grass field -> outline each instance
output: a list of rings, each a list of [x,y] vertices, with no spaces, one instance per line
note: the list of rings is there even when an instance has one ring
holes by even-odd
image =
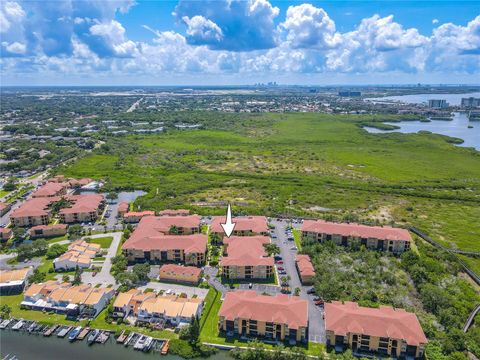
[[[90,243],[99,244],[103,250],[109,248],[113,240],[113,237],[108,237],[108,236],[106,237],[90,238]]]
[[[370,134],[359,126],[362,122],[383,120],[379,117],[307,114],[269,114],[252,116],[248,121],[235,123],[230,131],[205,130],[188,132],[174,132],[151,136],[137,136],[110,140],[107,148],[102,148],[68,166],[57,171],[68,176],[106,179],[106,189],[144,189],[149,193],[134,204],[142,209],[160,209],[182,206],[201,214],[221,214],[225,211],[221,202],[230,201],[234,214],[248,213],[273,215],[280,214],[387,223],[394,222],[415,225],[448,246],[480,252],[480,242],[476,241],[480,230],[480,153],[476,150],[457,147],[447,142],[446,138],[432,134]]]
[[[301,230],[299,229],[293,229],[292,232],[294,239],[295,244],[299,252],[300,251],[302,250],[301,237]]]

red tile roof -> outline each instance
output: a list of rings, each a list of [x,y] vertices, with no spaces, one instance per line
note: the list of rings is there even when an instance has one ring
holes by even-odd
[[[127,212],[129,208],[129,203],[127,202],[121,202],[120,204],[119,202],[118,208],[118,212]]]
[[[187,228],[198,228],[200,225],[200,216],[196,215],[191,215],[189,216],[151,216],[143,217],[139,223],[137,228],[132,235],[132,237],[138,236],[157,235],[161,233],[169,233],[171,227],[175,225],[176,227]]]
[[[232,218],[232,222],[236,223],[234,231],[251,231],[256,234],[268,232],[267,218],[263,216],[246,216],[244,217],[236,217]],[[223,229],[220,223],[225,223],[225,217],[216,216],[213,220],[210,229],[213,232],[217,232],[223,233]]]
[[[160,267],[160,274],[164,271],[169,272],[173,272],[177,274],[191,275],[197,277],[197,279],[200,275],[202,271],[201,269],[193,266],[185,266],[173,264],[165,264]]]
[[[143,211],[141,212],[126,212],[123,216],[125,217],[123,218],[134,217],[138,217],[151,216],[155,216],[155,212],[153,211]]]
[[[30,216],[35,217],[37,216],[48,215],[50,211],[48,207],[50,204],[60,199],[60,197],[47,197],[45,198],[41,197],[39,198],[33,198],[29,199],[20,206],[13,211],[10,216],[12,218],[26,217]]]
[[[10,228],[0,228],[0,234],[11,235],[12,231]]]
[[[350,333],[362,334],[379,337],[386,337],[406,340],[408,345],[416,346],[427,343],[427,339],[415,314],[406,311],[402,309],[393,309],[392,307],[382,306],[379,308],[372,308],[362,307],[354,302],[346,302],[343,304],[337,300],[333,302],[325,304],[325,325],[327,331],[332,331],[337,335],[344,336]]]
[[[97,194],[90,194],[88,195],[81,195],[65,196],[65,200],[66,199],[73,202],[73,206],[66,208],[62,208],[59,213],[62,214],[87,213],[97,211],[102,201],[104,200],[103,195]]]
[[[53,182],[48,182],[42,186],[33,193],[32,196],[33,198],[44,197],[49,197],[56,196],[62,192],[65,188],[65,184],[61,183]]]
[[[274,261],[273,257],[268,257],[266,253],[263,245],[271,242],[268,236],[232,236],[229,238],[225,238],[224,242],[227,246],[226,248],[228,256],[223,257],[220,262],[220,266],[228,266],[232,265],[239,266],[257,266],[261,265],[270,266],[274,266]]]
[[[298,268],[301,276],[313,276],[315,275],[315,271],[310,258],[308,255],[297,255],[295,259]]]
[[[28,232],[33,232],[36,230],[40,230],[57,229],[65,230],[67,229],[67,225],[65,224],[55,224],[51,225],[40,225],[34,226],[28,230],[30,231]]]
[[[207,235],[203,234],[181,235],[165,235],[161,233],[151,236],[134,236],[137,230],[135,230],[131,237],[126,241],[122,247],[123,250],[132,249],[137,249],[145,251],[150,251],[154,250],[165,251],[178,249],[183,250],[185,254],[194,253],[205,253],[207,245]]]
[[[1,202],[0,203],[0,213],[4,211],[5,209],[9,207],[9,205],[5,203]]]
[[[236,291],[227,293],[220,309],[219,315],[227,320],[234,320],[238,318],[249,319],[265,322],[269,322],[287,324],[290,329],[297,329],[308,326],[308,302],[298,297],[280,294],[275,296],[258,295],[254,290],[248,290],[246,291]]]
[[[382,227],[376,226],[370,226],[353,223],[338,223],[328,222],[321,220],[305,220],[302,226],[302,231],[319,233],[332,234],[343,236],[348,236],[366,238],[373,238],[383,240],[396,240],[411,241],[410,233],[407,230],[399,228],[395,228],[387,226]]]
[[[183,209],[179,209],[173,210],[166,209],[159,212],[159,215],[164,216],[185,216],[190,214],[190,210]]]

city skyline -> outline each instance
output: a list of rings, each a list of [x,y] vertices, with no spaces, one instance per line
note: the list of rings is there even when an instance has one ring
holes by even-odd
[[[273,81],[283,84],[325,85],[447,83],[477,84],[480,67],[480,18],[475,1],[407,2],[392,1],[383,3],[375,2],[335,1],[320,2],[251,0],[206,2],[184,1],[143,2],[119,1],[4,2],[0,5],[1,65],[2,85],[242,85]]]

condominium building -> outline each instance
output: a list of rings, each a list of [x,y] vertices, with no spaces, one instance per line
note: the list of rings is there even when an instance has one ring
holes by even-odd
[[[138,223],[143,217],[148,216],[155,216],[155,212],[153,211],[142,211],[140,212],[125,212],[123,215],[123,219],[125,223]]]
[[[267,279],[273,277],[274,261],[273,257],[267,255],[264,246],[270,243],[270,238],[266,236],[232,236],[229,238],[224,238],[224,250],[225,254],[220,261],[222,276],[228,279]]]
[[[302,242],[306,243],[332,241],[338,245],[349,246],[356,244],[364,246],[369,249],[389,252],[397,254],[409,250],[412,239],[410,233],[404,229],[385,226],[369,226],[352,223],[338,223],[328,222],[321,220],[305,220],[302,226]]]
[[[90,194],[88,195],[80,195],[66,196],[65,199],[71,203],[71,206],[63,208],[59,211],[60,221],[63,223],[94,222],[101,213],[104,201],[103,195],[97,194]]]
[[[274,296],[260,295],[251,290],[243,291],[228,292],[226,295],[219,312],[219,329],[222,335],[229,337],[236,336],[251,338],[257,337],[268,340],[286,341],[292,344],[297,342],[306,343],[308,340],[308,302],[299,297],[280,294]]]
[[[263,216],[243,216],[241,217],[236,217],[232,218],[232,222],[236,224],[235,225],[232,235],[237,236],[247,236],[262,235],[266,236],[269,234],[267,218]],[[222,240],[224,236],[224,230],[220,223],[225,223],[225,217],[214,217],[214,218],[210,227],[210,233],[215,234]]]
[[[8,295],[21,294],[26,284],[28,274],[29,274],[32,268],[26,268],[17,269],[9,270],[0,270],[0,295]]]
[[[55,270],[67,270],[76,269],[77,267],[82,269],[90,267],[91,263],[91,259],[97,256],[101,253],[101,248],[100,244],[88,243],[82,240],[78,240],[71,243],[68,248],[67,252],[58,257],[53,260],[53,266]]]
[[[55,201],[57,201],[61,198],[51,197],[41,197],[37,198],[32,198],[23,203],[23,204],[11,212],[10,217],[11,222],[14,227],[23,227],[41,225],[46,225],[50,222],[51,210],[48,206]]]
[[[66,194],[67,187],[66,184],[62,183],[52,182],[47,182],[36,190],[32,195],[32,198],[47,197],[57,197]]]
[[[380,308],[372,308],[362,307],[353,302],[335,302],[325,304],[325,322],[327,342],[327,346],[334,347],[338,351],[343,351],[346,347],[351,348],[354,354],[363,355],[374,353],[395,358],[421,358],[424,353],[427,339],[415,314],[406,311],[402,309],[397,309],[387,306],[380,306]]]
[[[120,202],[118,206],[118,216],[119,218],[123,218],[126,212],[127,213],[129,209],[129,203],[127,202]]]
[[[0,228],[0,241],[5,241],[9,240],[12,236],[13,232],[10,228]]]
[[[2,216],[6,214],[11,208],[10,204],[5,203],[1,202],[0,203],[0,216]]]

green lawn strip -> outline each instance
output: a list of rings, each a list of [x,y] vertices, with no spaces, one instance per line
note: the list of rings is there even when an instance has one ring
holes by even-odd
[[[479,276],[480,276],[480,258],[471,257],[463,255],[458,254],[459,259],[463,261],[467,266],[468,267]]]
[[[0,198],[2,198],[10,193],[9,191],[0,190]]]
[[[104,237],[90,238],[90,243],[99,244],[103,250],[104,249],[109,248],[113,240],[113,237],[109,236]]]
[[[295,244],[298,249],[298,251],[300,251],[302,250],[301,237],[301,233],[302,233],[300,229],[292,229],[292,232],[294,239]]]
[[[65,236],[61,236],[49,238],[45,238],[45,239],[49,244],[53,244],[61,241],[68,240],[68,235],[63,235]]]

